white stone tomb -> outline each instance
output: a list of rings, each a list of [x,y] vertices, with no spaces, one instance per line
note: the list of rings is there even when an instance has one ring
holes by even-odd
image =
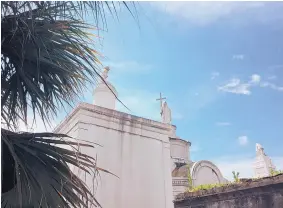
[[[102,172],[95,182],[83,172],[77,173],[87,184],[91,189],[95,187],[96,192],[95,196],[102,206],[106,208],[173,208],[173,196],[183,192],[191,185],[195,186],[208,183],[219,183],[226,182],[218,168],[210,161],[203,160],[196,162],[190,161],[190,150],[191,143],[176,136],[176,126],[171,125],[171,110],[160,94],[160,99],[161,117],[162,122],[155,121],[135,116],[115,110],[116,104],[116,98],[118,94],[114,86],[107,80],[109,69],[107,66],[102,75],[103,79],[94,90],[94,104],[81,103],[59,124],[55,130],[56,133],[65,133],[75,138],[92,142],[99,144],[95,149],[85,148],[81,148],[82,152],[97,158],[97,165],[102,168],[108,170],[120,178]],[[188,175],[192,177],[192,184],[189,184]]]

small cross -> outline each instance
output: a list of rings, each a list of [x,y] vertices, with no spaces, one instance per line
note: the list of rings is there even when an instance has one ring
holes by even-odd
[[[160,99],[160,106],[161,110],[160,114],[162,115],[162,106],[163,102],[162,101],[166,99],[166,97],[162,97],[162,95],[160,92],[160,98],[156,99],[158,102]]]

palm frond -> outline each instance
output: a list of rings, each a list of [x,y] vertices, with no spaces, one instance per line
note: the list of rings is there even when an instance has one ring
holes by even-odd
[[[114,13],[116,4],[109,6],[109,2],[84,1],[78,2],[67,1],[33,2],[5,2],[1,1],[2,16],[1,21],[2,38],[1,47],[1,116],[8,125],[12,126],[16,126],[18,118],[26,122],[28,106],[32,109],[33,114],[38,113],[42,120],[49,122],[53,117],[57,115],[58,109],[66,104],[73,105],[85,88],[88,83],[94,83],[99,79],[103,78],[98,74],[102,67],[100,60],[101,56],[95,49],[95,45],[89,31],[95,28],[99,28],[99,25],[105,25],[105,8]],[[87,17],[92,17],[95,23],[94,26],[86,23],[81,20]],[[124,3],[127,9],[130,10],[128,3]]]
[[[2,159],[2,207],[89,207],[90,205],[99,206],[93,195],[86,185],[82,180],[72,173],[69,167],[70,164],[86,172],[94,177],[97,171],[109,172],[96,166],[96,159],[82,153],[77,148],[84,147],[94,148],[94,144],[85,143],[81,143],[68,139],[69,137],[63,134],[45,133],[16,133],[3,129],[1,131]],[[58,144],[66,146],[71,146],[74,150],[69,150],[65,148],[58,147]]]
[[[104,28],[106,24],[105,13],[108,9],[113,16],[117,16],[116,7],[120,2],[72,1],[43,1],[39,2],[31,1],[1,1],[1,116],[5,124],[9,128],[15,127],[19,119],[27,122],[27,112],[30,107],[34,116],[38,114],[44,122],[49,122],[57,113],[60,108],[66,104],[73,105],[88,83],[93,83],[97,80],[103,78],[98,74],[103,65],[99,61],[101,56],[95,49],[95,45],[91,36],[90,30]],[[90,205],[99,206],[93,194],[82,180],[69,169],[70,164],[90,174],[95,177],[98,171],[110,172],[96,166],[96,160],[88,155],[83,154],[77,149],[81,146],[93,148],[93,145],[68,141],[66,135],[47,133],[17,133],[1,128],[2,164],[2,207],[89,207]],[[92,18],[94,24],[90,25],[83,22],[87,18]],[[72,146],[72,151],[57,145]],[[121,3],[131,12],[129,5],[132,3]]]

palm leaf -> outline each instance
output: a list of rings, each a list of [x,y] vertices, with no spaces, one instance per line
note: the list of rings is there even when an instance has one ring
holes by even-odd
[[[57,115],[58,110],[65,104],[73,106],[89,82],[93,84],[99,79],[104,79],[98,74],[103,66],[98,59],[102,58],[96,53],[94,39],[89,34],[93,33],[93,28],[98,28],[102,23],[102,28],[106,26],[105,9],[115,12],[115,3],[110,7],[108,2],[87,2],[89,1],[77,2],[68,1],[32,2],[4,2],[1,2],[2,17],[1,22],[2,37],[1,50],[1,115],[3,119],[9,127],[15,127],[19,119],[26,122],[28,106],[30,106],[34,115],[37,113],[47,124],[53,117]],[[94,25],[89,25],[82,21],[87,16],[93,18]],[[129,5],[125,3],[127,9],[130,10]]]
[[[58,110],[66,104],[72,106],[89,83],[94,83],[99,79],[103,78],[98,74],[102,67],[99,54],[95,49],[91,30],[106,27],[105,8],[109,10],[112,15],[117,15],[115,7],[121,3],[74,1],[43,1],[39,2],[29,1],[18,2],[14,1],[1,1],[1,116],[6,126],[11,129],[16,129],[18,120],[27,121],[28,109],[32,110],[34,118],[37,112],[43,121],[48,123],[57,114]],[[2,207],[79,207],[100,206],[93,194],[82,180],[72,173],[69,167],[70,164],[95,177],[98,171],[110,172],[96,166],[96,160],[88,155],[83,154],[78,150],[79,146],[93,147],[93,145],[68,141],[68,136],[50,133],[17,133],[1,128],[2,162]],[[93,18],[94,25],[86,24],[83,20],[87,17]],[[73,150],[59,147],[58,145],[71,146]],[[122,3],[130,13],[129,3]]]
[[[73,174],[68,165],[69,163],[94,177],[97,171],[110,172],[96,166],[96,160],[92,157],[81,153],[77,148],[84,147],[94,148],[93,144],[75,142],[70,140],[68,136],[62,134],[44,133],[17,133],[2,129],[1,134],[2,153],[4,158],[2,156],[2,169],[4,169],[2,177],[2,207],[71,207],[71,205],[75,207],[87,207],[91,204],[95,206],[99,206],[92,193],[83,181]],[[73,150],[70,150],[56,146],[57,144],[68,146],[72,146]]]

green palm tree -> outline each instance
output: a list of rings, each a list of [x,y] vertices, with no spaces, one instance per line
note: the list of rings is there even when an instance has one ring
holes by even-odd
[[[130,13],[132,3],[88,2],[58,1],[40,2],[22,1],[24,2],[1,1],[1,8],[1,103],[1,111],[2,125],[7,126],[1,130],[2,159],[1,163],[2,175],[2,207],[81,207],[100,206],[86,184],[71,171],[70,164],[91,174],[94,178],[99,170],[109,172],[96,166],[96,159],[82,153],[78,150],[80,146],[94,147],[94,144],[76,141],[64,134],[17,132],[17,126],[19,119],[27,123],[28,108],[31,110],[35,118],[36,113],[48,125],[57,114],[60,108],[66,104],[73,105],[88,83],[93,83],[100,78],[99,71],[101,66],[99,53],[95,49],[90,30],[105,26],[105,13],[107,9],[113,15],[117,15],[116,10],[117,5],[123,5]],[[94,26],[90,25],[83,21],[87,16],[95,22]],[[72,150],[66,149],[68,145]]]

